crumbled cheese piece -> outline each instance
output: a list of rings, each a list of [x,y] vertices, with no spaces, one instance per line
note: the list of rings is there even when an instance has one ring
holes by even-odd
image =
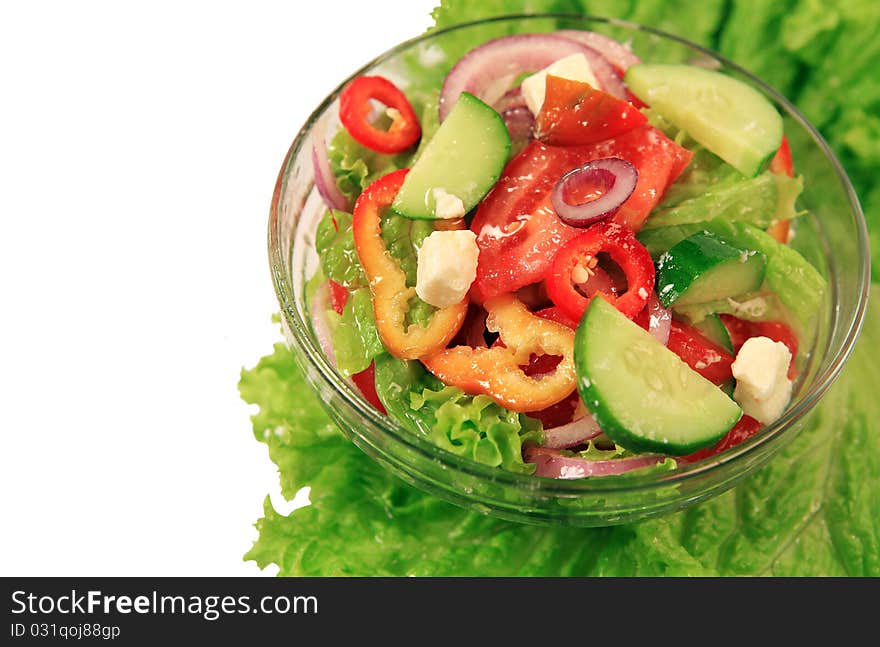
[[[587,59],[583,54],[578,53],[562,58],[540,71],[528,77],[522,81],[521,87],[524,98],[529,109],[534,115],[538,114],[544,102],[546,87],[546,78],[548,74],[567,79],[585,82],[594,87],[600,87]]]
[[[731,368],[736,381],[734,399],[739,403],[746,414],[765,424],[775,421],[783,412],[791,399],[792,383],[787,377],[791,356],[789,349],[783,344],[764,337],[754,337],[748,339],[741,348]]]
[[[438,218],[445,219],[462,218],[466,213],[461,199],[455,195],[447,192],[442,188],[433,188],[432,193],[435,203],[434,215]]]
[[[435,231],[424,240],[418,252],[416,292],[421,299],[434,306],[442,308],[459,303],[467,293],[476,276],[477,261],[479,253],[475,234],[469,230],[453,230],[451,231]]]
[[[638,291],[638,296],[643,299],[647,299],[649,295],[647,291],[644,287],[640,287]]]

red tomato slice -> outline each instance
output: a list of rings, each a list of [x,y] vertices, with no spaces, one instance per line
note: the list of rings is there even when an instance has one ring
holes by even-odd
[[[619,157],[630,162],[637,168],[639,175],[635,189],[629,199],[624,202],[613,217],[613,221],[626,226],[634,231],[638,232],[651,210],[659,203],[668,186],[676,180],[689,163],[692,157],[691,152],[676,144],[660,131],[650,126],[644,126],[630,131],[620,136],[597,145],[597,147],[608,149],[595,157]]]
[[[677,355],[695,371],[708,380],[717,385],[721,385],[732,378],[731,366],[735,357],[703,336],[699,331],[678,321],[673,320],[671,326],[667,347]]]
[[[549,144],[566,146],[590,144],[614,137],[646,123],[648,119],[634,106],[594,87],[588,83],[547,75],[545,99],[535,121],[536,138]]]
[[[686,456],[680,457],[679,460],[686,462],[694,462],[722,452],[744,441],[759,431],[763,427],[761,423],[747,415],[743,415],[739,422],[713,447],[703,449]]]
[[[780,322],[769,321],[753,322],[745,320],[726,314],[720,314],[722,321],[729,333],[735,352],[738,352],[747,339],[752,337],[763,336],[786,345],[791,353],[792,357],[788,373],[788,378],[793,380],[797,375],[795,360],[798,350],[798,339],[790,327]]]
[[[375,386],[375,365],[371,362],[368,368],[359,373],[352,375],[351,379],[363,395],[368,402],[384,415],[388,415],[377,394]]]
[[[620,157],[633,163],[640,173],[634,193],[621,206],[613,220],[634,230],[638,229],[661,198],[666,189],[686,167],[692,154],[652,127],[642,126],[616,137],[594,144],[583,146],[555,147],[534,140],[509,162],[495,186],[480,204],[471,225],[480,249],[476,278],[471,289],[471,298],[480,303],[491,297],[510,292],[543,279],[556,251],[584,230],[566,225],[556,216],[551,204],[550,194],[557,181],[568,171],[592,160],[608,157]]]

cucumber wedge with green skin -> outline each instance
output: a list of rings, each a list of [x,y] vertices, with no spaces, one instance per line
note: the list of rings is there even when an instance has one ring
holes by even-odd
[[[747,177],[755,176],[764,168],[781,144],[783,130],[782,117],[766,97],[746,83],[719,72],[689,65],[659,64],[638,64],[627,68],[624,80],[632,93],[666,119]]]
[[[737,296],[759,289],[763,281],[767,257],[757,251],[742,249],[707,231],[699,231],[679,242],[662,255],[657,263],[656,283],[658,296],[664,307],[692,305]]]
[[[451,111],[426,146],[407,175],[391,207],[399,215],[416,219],[436,219],[434,189],[440,189],[459,198],[463,204],[465,213],[469,212],[488,192],[499,178],[508,158],[511,143],[507,128],[501,116],[492,108],[473,95],[465,92],[461,94]]]
[[[693,326],[710,341],[732,354],[734,353],[734,347],[728,331],[721,319],[717,314],[710,314],[704,319]]]
[[[651,335],[601,298],[594,298],[577,328],[575,340],[575,358],[578,391],[586,406],[601,428],[615,443],[635,452],[654,452],[671,455],[685,455],[718,442],[740,419],[742,412],[738,405],[716,386],[701,376]]]

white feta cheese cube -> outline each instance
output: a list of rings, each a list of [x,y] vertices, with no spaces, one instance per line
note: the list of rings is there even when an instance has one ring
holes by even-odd
[[[774,421],[783,413],[791,398],[792,382],[788,380],[787,374],[792,355],[785,345],[765,337],[752,337],[743,344],[732,365],[732,371],[736,381],[734,397],[746,414],[765,424],[769,424]]]
[[[476,236],[471,230],[454,230],[452,231],[435,231],[424,240],[418,252],[416,292],[422,300],[436,307],[442,308],[456,304],[464,298],[475,278],[479,249],[476,242]]]
[[[542,70],[528,77],[522,81],[521,87],[524,98],[528,107],[533,114],[537,115],[544,102],[546,86],[546,78],[548,74],[555,76],[572,80],[585,82],[598,89],[599,84],[584,54],[573,54],[556,61]]]
[[[438,218],[445,219],[452,219],[464,217],[465,211],[463,203],[461,199],[455,195],[447,192],[442,188],[433,188],[432,193],[435,203],[434,215]]]

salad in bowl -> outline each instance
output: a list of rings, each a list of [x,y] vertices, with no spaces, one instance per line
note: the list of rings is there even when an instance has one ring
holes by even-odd
[[[459,503],[515,519],[597,525],[617,523],[675,508],[720,492],[769,458],[791,435],[839,371],[857,332],[858,311],[840,313],[836,271],[827,250],[847,239],[822,227],[831,203],[817,202],[800,162],[839,168],[822,140],[783,98],[710,52],[644,28],[600,20],[519,16],[491,21],[496,37],[469,38],[469,24],[407,42],[354,74],[318,109],[289,153],[276,188],[270,226],[270,260],[290,341],[332,417],[362,449],[412,483]]]

